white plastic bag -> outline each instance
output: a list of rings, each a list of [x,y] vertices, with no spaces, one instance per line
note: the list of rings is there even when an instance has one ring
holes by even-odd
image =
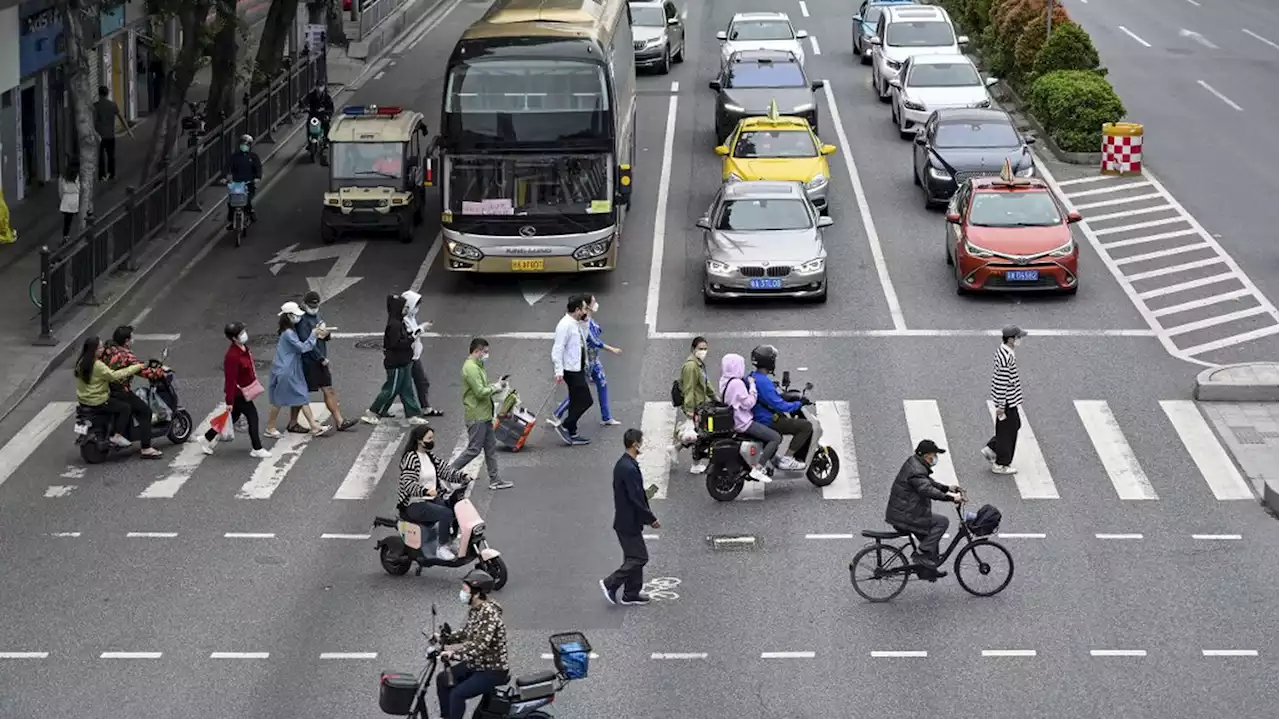
[[[698,436],[695,425],[692,419],[686,418],[679,427],[679,436],[680,440],[683,445],[690,445],[696,442]]]
[[[234,422],[228,421],[223,428],[218,437],[219,441],[224,442],[230,442],[234,440],[235,436],[235,431]]]

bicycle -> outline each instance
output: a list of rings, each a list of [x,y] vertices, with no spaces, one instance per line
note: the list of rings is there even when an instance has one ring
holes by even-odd
[[[228,197],[228,206],[232,208],[231,231],[235,238],[236,247],[240,247],[251,223],[247,210],[248,201],[249,183],[228,181],[227,185]]]
[[[904,551],[909,546],[915,554],[918,550],[914,534],[894,529],[890,531],[863,530],[860,535],[875,541],[854,555],[849,565],[851,581],[854,589],[861,597],[875,604],[892,600],[905,589],[908,579],[913,575],[935,581],[927,576],[928,569],[909,561]],[[964,590],[974,596],[983,597],[993,596],[1004,590],[1013,579],[1014,563],[1010,553],[1003,545],[986,537],[995,531],[995,527],[981,535],[976,534],[962,511],[967,499],[961,489],[961,502],[955,506],[960,521],[955,535],[949,545],[939,558],[939,566],[943,565],[962,542],[963,546],[956,555],[953,568],[956,580]],[[991,576],[994,564],[1001,559],[1008,565],[1007,573],[994,589],[982,591],[975,588],[976,581]],[[970,554],[976,562],[977,576],[966,577],[964,561]],[[885,594],[874,594],[868,590],[872,581],[884,584],[889,591]],[[868,576],[859,577],[859,567],[865,564],[871,568]],[[887,542],[906,537],[907,543],[896,545]]]

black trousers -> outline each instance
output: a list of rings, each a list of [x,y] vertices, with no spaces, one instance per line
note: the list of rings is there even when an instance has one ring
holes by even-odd
[[[62,231],[63,237],[70,238],[72,227],[78,213],[62,212],[63,222],[63,229]]]
[[[1018,407],[1007,407],[1005,411],[1005,416],[1003,420],[997,418],[995,424],[994,435],[989,441],[986,446],[996,454],[996,465],[1008,466],[1012,463],[1016,448],[1018,435],[1021,425],[1020,415]]]
[[[918,544],[918,549],[922,559],[931,566],[937,566],[939,559],[940,543],[949,526],[949,519],[945,516],[936,513],[931,515],[930,525],[927,532],[913,531],[912,534],[916,537]]]
[[[241,416],[245,417],[252,449],[257,450],[263,449],[259,431],[259,416],[254,403],[246,399],[238,392],[231,410],[231,422],[236,424]],[[205,434],[206,441],[213,441],[218,435],[217,431],[211,428]]]
[[[116,172],[116,140],[114,136],[106,137],[105,136],[100,138],[99,161],[99,176],[105,179],[114,176]]]
[[[801,459],[808,450],[813,432],[812,424],[807,420],[791,417],[778,417],[773,424],[773,428],[781,435],[791,435],[792,438],[788,448],[788,454],[795,459]]]
[[[132,410],[130,403],[111,394],[103,405],[97,410],[104,413],[112,420],[108,431],[112,435],[124,435],[127,429]]]
[[[594,404],[585,372],[581,371],[565,371],[563,376],[568,392],[569,405],[563,421],[562,426],[569,435],[576,436],[578,432],[578,419]]]
[[[129,415],[137,422],[138,428],[136,433],[132,433],[135,440],[139,441],[142,448],[150,448],[152,439],[152,410],[148,403],[140,397],[132,392],[121,388],[111,388],[110,393],[111,398],[127,405],[129,409]],[[127,420],[125,426],[128,427]]]
[[[617,533],[618,540],[624,556],[623,562],[619,568],[604,580],[605,587],[612,593],[616,591],[618,587],[623,587],[623,598],[633,598],[641,591],[643,584],[643,570],[649,559],[646,545],[642,534],[633,535]]]
[[[421,359],[413,361],[412,368],[412,379],[419,402],[420,408],[425,410],[431,406],[428,401],[428,395],[430,383]]]

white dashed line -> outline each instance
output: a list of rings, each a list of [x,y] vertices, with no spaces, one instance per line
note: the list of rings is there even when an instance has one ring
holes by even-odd
[[[1090,655],[1096,657],[1143,657],[1147,656],[1146,650],[1091,650]]]
[[[759,658],[766,659],[811,659],[817,655],[813,652],[797,651],[783,651],[781,652],[762,652]]]
[[[1242,32],[1280,51],[1280,45],[1258,34],[1247,29],[1242,29]]]
[[[1243,108],[1225,95],[1211,86],[1203,80],[1197,80],[1197,84],[1209,92],[1230,107],[1239,112],[1244,112]]]
[[[845,540],[854,538],[854,534],[831,533],[823,534],[806,534],[804,538],[814,540]]]
[[[1242,539],[1242,535],[1238,534],[1193,534],[1192,538],[1196,540],[1238,540]]]
[[[175,532],[128,532],[126,535],[127,538],[174,538],[179,535]]]
[[[374,82],[380,80],[385,76],[386,72],[387,71],[383,70],[377,73],[373,78]]]
[[[163,656],[163,652],[114,652],[108,651],[101,654],[99,659],[159,659]]]
[[[63,485],[61,486],[49,486],[44,493],[44,498],[56,498],[65,497],[71,494],[77,487],[74,485]]]
[[[1194,6],[1199,7],[1201,6],[1201,3],[1196,0],[1187,0],[1187,2],[1188,2]]]
[[[705,653],[653,653],[650,658],[654,660],[697,660],[706,659],[708,655]]]
[[[815,35],[810,35],[809,38],[812,48],[814,56],[821,55],[821,50],[817,39]]]
[[[810,16],[808,8],[806,2],[803,0],[799,0],[799,6],[802,17],[808,17]]]
[[[891,651],[871,651],[869,655],[873,658],[923,658],[928,656],[927,651],[917,651],[913,650],[899,651]]]
[[[1203,656],[1208,657],[1254,657],[1258,656],[1257,650],[1211,650],[1207,649],[1202,651]]]
[[[661,536],[657,534],[643,534],[642,537],[646,540],[658,540]]]
[[[367,660],[376,659],[378,655],[376,652],[328,652],[320,654],[320,659],[356,659]]]
[[[226,538],[237,538],[260,539],[271,539],[277,536],[273,533],[259,533],[237,532],[228,532],[223,535]]]
[[[212,652],[209,657],[211,659],[265,659],[269,658],[269,653],[265,652]]]
[[[44,659],[49,656],[49,652],[0,652],[0,659]]]
[[[1139,540],[1143,539],[1143,535],[1139,533],[1096,533],[1095,538],[1102,540]]]
[[[981,655],[984,657],[1035,657],[1037,654],[1036,650],[1013,649],[1009,650],[994,649],[992,650],[982,650]]]
[[[357,540],[366,540],[370,538],[370,534],[355,534],[333,533],[325,533],[321,535],[321,539]]]
[[[1003,539],[1042,539],[1046,538],[1046,534],[1042,533],[999,533],[996,537]]]
[[[82,533],[78,531],[72,531],[70,532],[57,532],[51,533],[50,537],[65,538],[76,538],[80,537]]]
[[[1120,30],[1140,44],[1145,47],[1150,48],[1151,46],[1148,42],[1143,39],[1122,25],[1116,27]]]

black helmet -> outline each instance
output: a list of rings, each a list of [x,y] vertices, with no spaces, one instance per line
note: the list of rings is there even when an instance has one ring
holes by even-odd
[[[480,569],[472,569],[462,580],[464,584],[473,589],[486,594],[494,590],[495,582],[494,578],[488,573]]]
[[[771,345],[761,345],[752,350],[751,355],[751,361],[753,366],[767,373],[771,373],[775,370],[778,354],[777,348]]]
[[[240,322],[233,322],[228,324],[224,328],[224,334],[228,340],[235,340],[241,332],[245,329],[245,325]]]

